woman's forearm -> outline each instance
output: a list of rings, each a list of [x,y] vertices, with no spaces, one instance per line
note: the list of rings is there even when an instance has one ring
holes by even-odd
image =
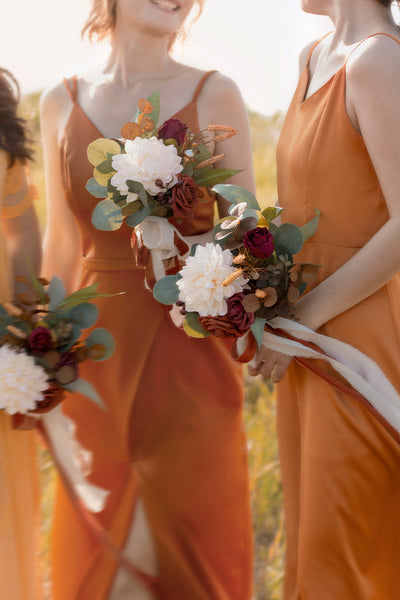
[[[331,275],[298,301],[296,305],[296,315],[303,324],[315,330],[330,320],[361,302],[382,287],[400,271],[400,214],[388,220],[363,248],[358,251],[354,256]]]

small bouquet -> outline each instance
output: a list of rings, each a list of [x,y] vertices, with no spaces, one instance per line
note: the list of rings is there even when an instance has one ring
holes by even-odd
[[[87,190],[95,197],[101,199],[93,211],[92,221],[97,230],[112,231],[119,229],[124,221],[131,227],[137,227],[148,217],[178,218],[192,216],[196,206],[203,196],[202,187],[211,187],[224,181],[240,171],[229,169],[214,169],[214,164],[223,158],[223,154],[213,156],[208,146],[211,141],[222,141],[236,135],[231,127],[220,125],[209,125],[205,130],[198,133],[191,132],[185,124],[173,117],[157,127],[160,109],[159,91],[138,102],[138,108],[131,120],[122,127],[121,133],[122,139],[99,138],[90,144],[87,151],[89,161],[94,167],[94,174],[87,184]]]
[[[304,241],[315,232],[318,222],[318,215],[309,223],[301,228],[289,223],[277,226],[273,222],[282,210],[278,208],[267,208],[259,215],[259,206],[254,196],[239,186],[217,186],[213,189],[231,203],[230,214],[218,222],[214,230],[214,243],[193,247],[190,256],[179,273],[162,278],[155,285],[153,293],[157,300],[167,305],[178,304],[184,317],[183,327],[188,335],[196,337],[214,336],[235,339],[242,336],[251,330],[256,340],[260,342],[266,323],[277,316],[294,318],[294,305],[307,286],[316,277],[318,265],[294,262],[294,255],[300,251]]]
[[[11,415],[44,414],[56,407],[62,401],[65,392],[79,392],[101,405],[101,400],[97,392],[89,382],[79,378],[79,365],[88,359],[102,361],[110,357],[114,350],[114,343],[111,334],[103,328],[94,329],[86,339],[81,339],[82,330],[91,327],[98,318],[98,309],[91,301],[105,295],[97,293],[97,284],[80,290],[68,296],[60,279],[54,276],[50,282],[43,279],[33,278],[29,293],[22,293],[18,295],[16,304],[0,305],[0,408]],[[20,279],[24,283],[28,285],[28,281]]]

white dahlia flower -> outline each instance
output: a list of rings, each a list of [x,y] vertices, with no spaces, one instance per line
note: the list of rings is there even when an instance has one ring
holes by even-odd
[[[165,145],[163,141],[154,136],[148,139],[138,137],[133,140],[127,140],[125,144],[126,154],[118,154],[112,157],[112,167],[116,172],[111,179],[111,184],[117,188],[123,195],[128,194],[127,179],[142,183],[146,191],[153,196],[177,184],[177,175],[184,169],[180,158],[174,145]]]
[[[223,286],[223,282],[237,269],[232,266],[233,254],[228,250],[224,250],[218,245],[207,243],[205,247],[199,245],[196,249],[195,255],[187,259],[186,264],[180,272],[182,278],[177,281],[177,285],[180,291],[179,300],[185,303],[185,309],[189,312],[197,312],[202,316],[224,316],[227,312],[226,299],[241,291],[246,284],[246,280],[241,276],[233,281],[230,285]]]
[[[36,403],[43,400],[43,393],[48,387],[48,379],[45,370],[41,367],[36,365],[33,358],[22,352],[17,352],[7,345],[0,348],[0,409],[5,409],[6,412],[11,415],[18,412],[23,414],[36,408]]]

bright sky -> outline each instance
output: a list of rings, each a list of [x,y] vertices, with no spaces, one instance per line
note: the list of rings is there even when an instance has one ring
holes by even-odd
[[[325,18],[306,15],[298,8],[301,0],[212,0],[207,0],[203,15],[192,29],[191,38],[175,55],[182,61],[204,69],[217,69],[230,76],[238,83],[247,104],[251,109],[267,114],[286,109],[296,82],[299,50],[308,42],[322,35],[331,28],[330,21]],[[58,81],[64,76],[78,72],[105,55],[107,48],[80,42],[80,31],[89,7],[89,0],[0,0],[1,25],[0,30],[0,65],[10,69],[17,77],[24,92],[40,89]]]

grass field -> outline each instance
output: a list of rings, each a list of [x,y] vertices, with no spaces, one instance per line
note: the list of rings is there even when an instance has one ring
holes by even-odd
[[[275,429],[275,400],[273,388],[266,382],[246,377],[245,382],[246,387],[245,420],[248,438],[250,476],[255,542],[255,600],[280,600],[282,591],[284,548],[284,535],[281,486]],[[276,192],[275,149],[282,121],[281,115],[267,118],[254,113],[249,114],[253,137],[253,149],[258,199],[264,206],[276,204]],[[44,565],[48,565],[49,535],[49,528],[51,517],[54,482],[54,470],[47,452],[41,452],[43,495],[42,509],[43,525],[43,538],[42,551]],[[45,200],[43,166],[40,145],[36,144],[36,159],[32,167],[34,181],[39,191],[40,199],[37,203],[37,208],[43,229],[45,218]],[[33,94],[23,100],[22,112],[32,123],[34,139],[40,140],[38,106],[39,94]],[[46,592],[47,600],[51,598],[48,588]],[[46,583],[48,578],[46,568],[45,575]]]

